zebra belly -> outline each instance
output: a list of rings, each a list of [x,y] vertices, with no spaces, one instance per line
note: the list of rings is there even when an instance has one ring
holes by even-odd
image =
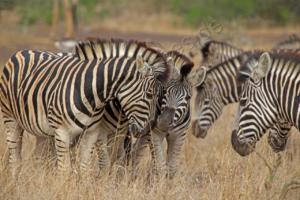
[[[27,111],[24,109],[20,109],[20,110],[17,115],[16,113],[15,116],[16,120],[23,129],[30,133],[34,135],[47,137],[50,136],[54,136],[54,130],[50,125],[48,120],[47,115],[42,109],[38,109],[36,112],[30,109]]]

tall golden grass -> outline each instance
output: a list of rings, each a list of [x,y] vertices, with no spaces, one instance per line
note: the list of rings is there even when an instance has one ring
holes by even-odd
[[[293,189],[296,185],[288,186],[291,182],[300,180],[300,171],[299,167],[300,159],[297,149],[300,142],[299,134],[294,131],[290,139],[288,150],[282,153],[281,163],[272,175],[264,160],[264,159],[273,170],[276,164],[277,155],[273,153],[266,141],[266,137],[259,143],[256,150],[259,153],[254,153],[247,157],[241,157],[233,151],[230,142],[230,134],[236,106],[232,105],[226,108],[222,116],[213,127],[205,139],[196,139],[190,134],[186,142],[179,171],[176,177],[171,180],[148,181],[149,165],[149,154],[146,154],[141,167],[141,172],[136,180],[132,181],[128,172],[120,180],[113,169],[112,174],[106,174],[99,177],[92,176],[82,179],[76,174],[66,177],[57,176],[54,172],[53,161],[44,162],[40,160],[36,160],[29,158],[34,146],[34,138],[26,134],[24,138],[23,162],[19,178],[15,183],[12,179],[3,161],[6,150],[5,137],[2,125],[0,139],[0,156],[1,160],[0,171],[0,199],[61,199],[65,200],[78,199],[196,199],[277,199],[285,194],[285,199],[300,199],[300,189]]]

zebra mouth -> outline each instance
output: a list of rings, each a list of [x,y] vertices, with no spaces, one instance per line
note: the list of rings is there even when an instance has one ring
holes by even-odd
[[[285,150],[287,142],[287,138],[278,138],[270,134],[269,134],[268,138],[268,142],[274,152],[277,153]]]
[[[174,121],[175,109],[171,107],[166,107],[160,116],[158,116],[157,124],[157,128],[162,131],[167,131],[173,128],[175,124]]]
[[[238,154],[242,156],[246,156],[250,154],[250,153],[254,151],[255,147],[255,144],[254,144],[243,142],[240,141],[238,136],[237,133],[238,132],[237,130],[233,130],[232,132],[231,141],[233,148]]]
[[[142,130],[144,130],[139,126],[136,124],[138,123],[131,123],[129,126],[129,132],[135,137],[136,137],[142,134]]]
[[[207,134],[209,126],[208,125],[204,126],[200,126],[198,122],[198,120],[196,120],[192,122],[192,134],[197,138],[205,138]]]

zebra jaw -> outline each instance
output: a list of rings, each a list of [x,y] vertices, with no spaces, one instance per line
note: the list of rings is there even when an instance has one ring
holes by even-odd
[[[268,143],[271,147],[274,152],[277,153],[285,150],[287,142],[288,137],[282,138],[281,138],[270,132],[268,138]]]
[[[242,142],[240,141],[238,136],[237,135],[237,130],[233,130],[232,132],[231,141],[233,148],[238,154],[242,156],[246,156],[253,152],[255,148],[255,143],[250,143]]]
[[[142,130],[143,129],[139,128],[137,124],[133,123],[132,122],[129,126],[129,132],[135,137],[141,134]]]
[[[167,131],[173,127],[174,127],[174,121],[173,121],[175,113],[175,108],[171,107],[166,107],[163,111],[161,115],[159,116],[158,117],[157,124],[157,128],[162,131]]]
[[[209,129],[205,129],[201,128],[200,123],[199,125],[198,120],[194,120],[192,123],[192,134],[197,138],[205,138],[207,134],[208,130]]]

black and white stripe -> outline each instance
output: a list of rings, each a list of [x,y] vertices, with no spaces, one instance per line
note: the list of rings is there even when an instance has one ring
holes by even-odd
[[[256,52],[249,51],[251,52],[245,52],[220,64],[218,64],[208,69],[205,67],[200,68],[196,73],[199,74],[198,80],[199,79],[198,83],[196,87],[196,95],[194,108],[196,109],[196,118],[194,118],[192,123],[193,131],[193,136],[204,138],[206,135],[208,130],[219,117],[221,114],[224,107],[230,103],[234,103],[239,101],[240,93],[242,86],[237,78],[238,73],[240,69],[250,57],[257,57],[262,53],[258,51]],[[252,63],[248,63],[250,69]]]
[[[171,67],[172,65],[171,80],[164,86],[164,91],[157,105],[157,114],[159,115],[157,125],[153,130],[153,135],[154,148],[153,150],[155,154],[153,159],[156,159],[158,169],[164,168],[164,164],[162,154],[162,140],[166,137],[168,144],[168,152],[167,165],[169,169],[170,175],[174,175],[178,164],[179,155],[181,151],[185,138],[186,132],[189,126],[190,120],[190,109],[191,85],[188,80],[187,76],[193,67],[193,63],[185,56],[175,51],[171,51],[165,54],[165,55]],[[99,163],[101,167],[107,167],[108,161],[114,162],[117,157],[124,158],[124,152],[123,145],[127,132],[128,123],[127,119],[121,111],[117,101],[113,101],[105,107],[105,111],[102,123],[102,130],[105,130],[107,137],[102,137],[97,144],[105,148],[98,149],[100,157]],[[131,156],[134,168],[136,168],[143,154],[143,150],[148,146],[150,138],[138,138]],[[106,147],[107,143],[112,143],[115,145],[108,145],[108,147],[113,148],[116,153],[112,155],[112,150],[108,152]],[[97,59],[101,59],[104,55],[96,55]],[[85,50],[81,48],[83,53]]]
[[[164,94],[162,99],[162,103],[160,107],[157,123],[153,130],[153,134],[152,134],[154,145],[154,151],[156,160],[157,168],[161,173],[165,173],[165,159],[166,161],[166,172],[171,179],[176,173],[180,159],[180,155],[186,136],[187,131],[189,127],[191,115],[190,105],[190,101],[192,94],[192,85],[188,77],[189,74],[194,64],[185,56],[175,51],[171,51],[166,54],[167,58],[172,60],[171,64],[173,67],[173,71],[171,79],[167,84],[164,90]],[[147,141],[143,140],[144,141],[138,141],[136,149],[141,153],[141,149],[145,149]],[[167,142],[167,159],[164,158],[163,142],[165,138]],[[141,156],[136,156],[133,161],[135,162],[134,166],[136,166],[139,161]]]
[[[246,76],[243,91],[241,96],[238,119],[236,124],[236,128],[232,134],[232,143],[233,147],[239,154],[243,156],[247,155],[253,151],[257,142],[263,135],[267,129],[278,123],[288,123],[288,126],[292,125],[299,129],[300,115],[299,105],[300,83],[300,54],[293,52],[288,53],[286,52],[279,52],[265,53],[258,59],[254,70],[250,73],[243,73],[242,76]]]
[[[213,40],[211,39],[212,40],[208,40],[202,44],[200,51],[201,51],[202,59],[202,65],[209,66],[213,66],[218,64],[224,62],[229,59],[237,56],[244,52],[243,51],[243,50],[225,42]]]
[[[9,60],[4,67],[0,82],[1,108],[7,135],[7,142],[9,150],[9,161],[14,169],[21,159],[20,155],[23,129],[38,136],[55,136],[55,143],[58,160],[58,166],[60,170],[68,169],[70,165],[69,146],[73,138],[84,132],[86,137],[82,143],[89,147],[80,154],[85,154],[96,138],[99,121],[102,117],[105,105],[110,101],[117,98],[125,114],[129,118],[131,130],[140,131],[155,118],[156,95],[162,82],[168,79],[169,69],[163,55],[156,51],[136,42],[114,41],[109,41],[105,48],[108,52],[117,49],[119,53],[114,57],[100,60],[91,58],[65,55],[57,57],[47,52],[43,52],[26,50],[15,53]],[[148,55],[148,60],[129,57],[135,53]],[[96,48],[91,48],[91,52],[97,52]],[[92,43],[86,43],[80,45],[87,46]],[[92,46],[97,47],[96,41]],[[151,70],[149,65],[153,67]]]

